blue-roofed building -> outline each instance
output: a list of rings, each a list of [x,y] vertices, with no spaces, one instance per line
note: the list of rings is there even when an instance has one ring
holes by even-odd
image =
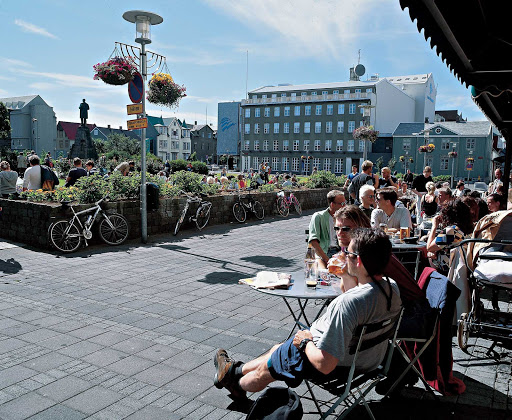
[[[400,123],[393,134],[393,157],[398,161],[395,170],[404,173],[408,168],[414,173],[421,173],[425,164],[432,167],[433,175],[452,175],[452,170],[455,180],[460,179],[481,180],[487,182],[492,179],[492,150],[493,140],[498,136],[497,131],[489,121],[477,121],[473,122],[459,121],[449,121],[447,122],[425,123]],[[431,153],[420,153],[419,148],[426,144],[432,144],[436,147]]]

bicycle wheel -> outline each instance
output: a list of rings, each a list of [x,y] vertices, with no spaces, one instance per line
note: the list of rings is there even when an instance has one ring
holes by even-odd
[[[277,209],[280,215],[284,217],[287,217],[289,213],[289,209],[283,197],[279,197],[277,200]]]
[[[264,209],[262,205],[259,201],[255,201],[253,204],[253,208],[252,208],[256,218],[260,220],[263,220],[264,216]]]
[[[177,235],[184,220],[186,215],[187,209],[186,207],[182,212],[176,224],[173,235],[175,236]]]
[[[51,225],[49,233],[51,242],[53,246],[57,249],[62,252],[69,253],[74,251],[79,248],[81,241],[80,232],[78,228],[74,223],[70,224],[68,220],[60,220]]]
[[[233,205],[233,214],[236,220],[240,223],[244,223],[246,219],[246,211],[244,207],[241,203],[238,202]]]
[[[103,241],[110,245],[119,245],[123,243],[128,237],[129,231],[129,226],[127,221],[125,217],[119,214],[111,214],[102,219],[99,225],[99,234]]]
[[[301,215],[302,213],[302,209],[300,204],[297,198],[294,198],[293,204],[294,204],[295,211],[296,211],[298,215]]]
[[[202,230],[207,224],[209,220],[210,216],[211,204],[209,203],[207,204],[201,204],[197,210],[196,215],[196,225],[199,230]]]

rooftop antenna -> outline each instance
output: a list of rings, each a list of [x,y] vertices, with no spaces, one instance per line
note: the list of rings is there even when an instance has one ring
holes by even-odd
[[[207,104],[206,106],[206,125],[208,125],[208,119],[207,121],[208,116],[207,109]]]
[[[248,98],[248,63],[249,65],[248,56],[248,50],[246,50],[246,101]]]
[[[358,52],[358,64],[360,64],[361,49],[359,49]]]

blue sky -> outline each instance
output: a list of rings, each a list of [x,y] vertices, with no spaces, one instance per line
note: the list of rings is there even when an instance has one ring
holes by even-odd
[[[369,75],[391,76],[432,73],[438,88],[436,109],[457,109],[470,121],[486,119],[471,99],[469,90],[462,86],[417,30],[406,11],[402,11],[397,0],[156,0],[136,1],[90,0],[82,2],[67,0],[0,0],[1,38],[4,42],[0,57],[0,97],[19,96],[38,94],[55,110],[58,120],[79,122],[78,105],[84,97],[90,105],[89,122],[104,126],[108,124],[126,127],[126,105],[130,103],[126,86],[113,87],[92,79],[94,64],[108,59],[116,41],[134,45],[135,26],[121,18],[124,11],[141,9],[157,13],[163,17],[163,23],[152,27],[152,42],[147,49],[167,57],[167,64],[175,81],[186,86],[188,96],[182,100],[178,111],[149,105],[147,109],[151,115],[176,116],[190,122],[205,123],[207,114],[209,123],[217,124],[217,103],[245,98],[246,78],[246,50],[249,54],[248,89],[281,83],[305,84],[348,80],[349,68],[358,63],[358,51]]]

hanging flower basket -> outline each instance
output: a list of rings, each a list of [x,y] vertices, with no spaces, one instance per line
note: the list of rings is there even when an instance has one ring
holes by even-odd
[[[448,156],[451,158],[455,158],[457,157],[457,153],[456,151],[452,151],[448,153]]]
[[[432,144],[424,145],[420,146],[419,148],[419,152],[422,153],[432,153],[435,149],[435,145],[431,143]]]
[[[106,62],[97,64],[93,66],[95,73],[93,80],[101,80],[107,84],[114,85],[122,85],[126,84],[132,80],[137,69],[137,68],[125,59],[121,57],[114,57]]]
[[[148,102],[159,105],[170,107],[178,107],[180,99],[186,96],[185,92],[186,88],[175,83],[170,75],[165,73],[155,73],[148,83],[148,94],[147,98]]]
[[[367,140],[373,143],[377,140],[379,133],[378,131],[374,130],[374,126],[361,126],[354,130],[352,134],[353,134],[353,138],[356,140]]]
[[[404,157],[403,155],[399,157],[400,162],[404,162],[405,160],[405,155]]]
[[[474,162],[474,158],[472,158],[470,157],[465,160],[469,163],[473,163]]]

